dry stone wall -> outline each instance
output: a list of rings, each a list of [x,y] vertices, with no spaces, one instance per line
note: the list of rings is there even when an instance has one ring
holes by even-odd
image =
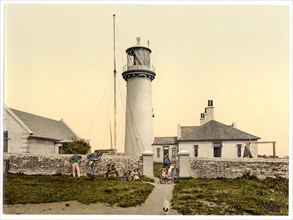
[[[284,178],[288,178],[289,174],[288,167],[289,163],[288,159],[277,159],[279,158],[272,159],[268,159],[260,158],[256,159],[250,158],[228,159],[220,158],[206,159],[202,159],[198,158],[190,161],[190,171],[191,177],[198,178],[234,178],[241,177],[244,175],[256,176],[258,178],[263,178],[270,177],[277,178],[279,177]]]
[[[72,175],[72,170],[71,165],[69,162],[69,158],[73,155],[59,154],[50,154],[46,155],[42,154],[16,154],[4,153],[4,163],[6,168],[9,173],[19,173],[31,175],[55,175],[59,174],[66,175]],[[103,175],[107,170],[108,164],[114,163],[115,167],[121,177],[126,170],[133,170],[138,169],[141,174],[143,170],[142,167],[142,157],[129,157],[122,155],[108,155],[104,154],[101,159],[97,162],[97,166],[96,171],[98,175]],[[81,175],[84,176],[86,175],[86,171],[88,164],[88,160],[85,155],[82,155],[80,166]],[[5,172],[5,168],[3,171]]]

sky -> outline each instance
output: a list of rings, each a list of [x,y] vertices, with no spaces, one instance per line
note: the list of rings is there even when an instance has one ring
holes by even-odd
[[[126,49],[136,44],[136,36],[141,37],[141,44],[146,46],[149,40],[151,51],[151,64],[155,66],[156,77],[152,82],[152,98],[154,113],[154,136],[177,136],[177,124],[184,126],[200,126],[200,116],[210,99],[214,102],[215,120],[228,125],[235,121],[238,129],[259,137],[261,141],[276,141],[276,152],[278,156],[289,155],[290,95],[290,17],[290,6],[273,4],[274,5],[205,4],[175,4],[98,4],[94,2],[88,4],[5,4],[4,55],[3,82],[4,104],[11,108],[58,120],[63,119],[81,138],[89,139],[92,149],[111,148],[110,124],[113,135],[113,65],[114,61],[113,44],[113,14],[115,14],[117,85],[117,152],[124,152],[125,108],[126,84],[121,75],[126,64]],[[261,144],[259,148],[259,154],[272,155],[272,144]]]

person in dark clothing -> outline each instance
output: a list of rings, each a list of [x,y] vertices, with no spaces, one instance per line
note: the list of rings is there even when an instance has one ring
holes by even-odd
[[[165,153],[163,160],[163,166],[165,169],[166,167],[167,173],[169,169],[171,164],[170,160],[167,153],[166,155]]]
[[[88,154],[87,157],[88,158],[90,162],[89,163],[90,166],[92,162],[95,162],[99,160],[103,154],[104,153],[97,151],[99,150],[95,150],[94,153]]]

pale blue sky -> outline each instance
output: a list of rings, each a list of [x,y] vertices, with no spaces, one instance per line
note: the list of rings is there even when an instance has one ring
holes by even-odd
[[[147,45],[148,39],[152,50],[151,61],[156,68],[157,78],[152,82],[153,106],[155,115],[154,122],[154,136],[177,136],[177,124],[186,125],[199,125],[200,113],[204,111],[208,99],[213,99],[215,108],[215,120],[227,124],[237,123],[238,129],[260,137],[262,141],[277,141],[277,155],[282,156],[289,154],[289,92],[290,60],[289,29],[290,13],[289,6],[245,5],[119,5],[47,5],[41,4],[21,5],[6,5],[5,16],[5,58],[4,91],[5,104],[9,107],[59,120],[63,118],[77,134],[84,138],[90,139],[93,149],[110,147],[109,121],[113,124],[113,90],[112,86],[113,72],[113,36],[112,15],[116,13],[116,50],[118,78],[118,117],[117,121],[118,143],[118,151],[123,151],[125,121],[122,100],[125,104],[126,85],[121,76],[122,68],[126,63],[125,50],[136,43],[136,37],[140,35],[142,44]],[[272,154],[272,145],[259,145],[260,153]]]

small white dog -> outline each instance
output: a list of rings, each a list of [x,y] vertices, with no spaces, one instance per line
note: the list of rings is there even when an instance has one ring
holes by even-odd
[[[163,203],[163,209],[164,215],[167,215],[170,210],[170,202],[165,198],[164,202]]]

